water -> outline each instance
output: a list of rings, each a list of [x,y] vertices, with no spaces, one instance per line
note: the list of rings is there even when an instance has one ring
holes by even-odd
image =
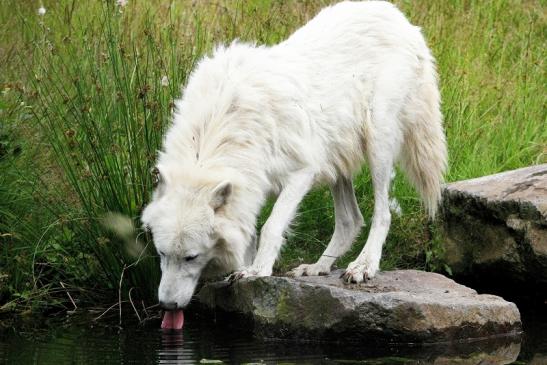
[[[0,364],[144,364],[182,364],[223,362],[228,363],[255,363],[342,364],[353,363],[381,365],[386,364],[489,364],[493,365],[515,363],[547,364],[547,321],[532,317],[525,323],[526,333],[522,336],[476,341],[471,343],[435,345],[423,347],[401,346],[389,346],[385,347],[364,343],[357,345],[343,344],[318,344],[272,341],[261,341],[254,339],[237,328],[237,324],[227,327],[220,327],[208,320],[196,316],[188,318],[183,332],[161,331],[157,320],[145,326],[129,323],[121,330],[113,322],[94,323],[88,320],[72,320],[61,323],[57,321],[41,327],[26,330],[19,327],[17,331],[10,329],[0,332]]]

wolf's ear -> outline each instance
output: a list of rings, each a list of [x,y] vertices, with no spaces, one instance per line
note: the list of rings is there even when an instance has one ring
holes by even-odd
[[[224,181],[216,186],[213,190],[212,197],[210,203],[211,206],[215,211],[226,204],[227,200],[232,192],[232,185],[229,181]]]

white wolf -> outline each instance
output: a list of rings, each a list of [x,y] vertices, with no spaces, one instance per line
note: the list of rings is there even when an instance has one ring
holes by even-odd
[[[344,281],[357,283],[373,277],[379,268],[382,249],[391,221],[388,193],[393,167],[398,162],[420,194],[430,215],[435,215],[447,157],[434,60],[418,27],[412,26],[395,6],[381,1],[343,2],[325,9],[281,44],[270,47],[237,43],[217,48],[212,55],[201,60],[192,74],[174,113],[174,121],[167,134],[157,164],[159,184],[142,216],[143,224],[151,229],[156,247],[161,257],[162,278],[159,289],[159,300],[166,309],[182,308],[188,303],[204,268],[213,266],[227,273],[236,270],[235,278],[250,276],[268,276],[284,242],[284,234],[295,214],[300,201],[315,184],[330,185],[335,204],[335,232],[323,254],[315,264],[301,265],[292,271],[293,275],[316,275],[329,272],[335,260],[350,248],[363,223],[354,193],[352,178],[366,160],[371,171],[374,193],[374,212],[369,236],[361,253],[345,270]],[[268,195],[278,196],[272,212],[261,230],[258,247],[255,252],[256,219]]]

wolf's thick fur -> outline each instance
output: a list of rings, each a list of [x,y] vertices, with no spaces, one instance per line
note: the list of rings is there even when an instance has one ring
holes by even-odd
[[[366,160],[370,168],[375,194],[375,209],[368,240],[360,255],[346,270],[345,280],[357,282],[373,277],[378,270],[381,252],[391,221],[388,194],[393,167],[397,160],[422,197],[430,215],[435,215],[447,158],[434,60],[418,27],[412,26],[396,7],[386,2],[345,2],[326,8],[284,42],[272,47],[236,43],[216,49],[211,56],[200,61],[176,106],[173,124],[167,134],[157,165],[161,175],[161,182],[141,220],[152,229],[156,246],[162,257],[163,274],[159,292],[160,301],[186,305],[204,268],[213,264],[227,272],[238,270],[236,276],[269,275],[283,242],[283,236],[305,194],[316,184],[329,184],[335,201],[336,224],[331,242],[317,263],[296,268],[293,275],[314,275],[329,271],[336,258],[348,250],[364,222],[353,193],[352,176]],[[276,205],[262,229],[256,256],[254,250],[255,224],[259,212],[269,194],[277,195]]]

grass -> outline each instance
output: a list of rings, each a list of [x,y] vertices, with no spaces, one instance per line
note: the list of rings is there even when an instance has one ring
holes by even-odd
[[[0,310],[39,311],[107,303],[126,297],[131,289],[134,297],[153,304],[159,275],[157,261],[149,239],[137,231],[120,238],[103,224],[110,211],[124,214],[137,226],[139,215],[151,192],[150,168],[170,118],[171,105],[198,59],[216,44],[238,39],[274,45],[312,17],[328,1],[203,1],[199,2],[131,1],[123,9],[114,2],[45,1],[46,15],[38,16],[36,7],[14,0],[0,3],[0,63],[6,66],[0,76],[0,231]],[[447,181],[469,178],[547,161],[547,137],[544,87],[546,83],[544,35],[547,30],[545,14],[539,1],[434,1],[401,0],[396,2],[412,22],[421,26],[438,61],[450,162]],[[401,174],[394,181],[393,191],[405,213],[395,218],[384,250],[383,269],[416,267],[443,272],[442,249],[434,225],[427,222],[417,196]],[[305,198],[276,270],[284,271],[300,262],[313,262],[326,246],[333,229],[333,205],[327,189],[318,189]],[[368,228],[373,207],[370,178],[365,167],[355,180],[358,200]],[[337,263],[342,267],[360,251],[369,231],[365,228],[351,251]],[[269,203],[259,221],[261,225],[271,207]]]

